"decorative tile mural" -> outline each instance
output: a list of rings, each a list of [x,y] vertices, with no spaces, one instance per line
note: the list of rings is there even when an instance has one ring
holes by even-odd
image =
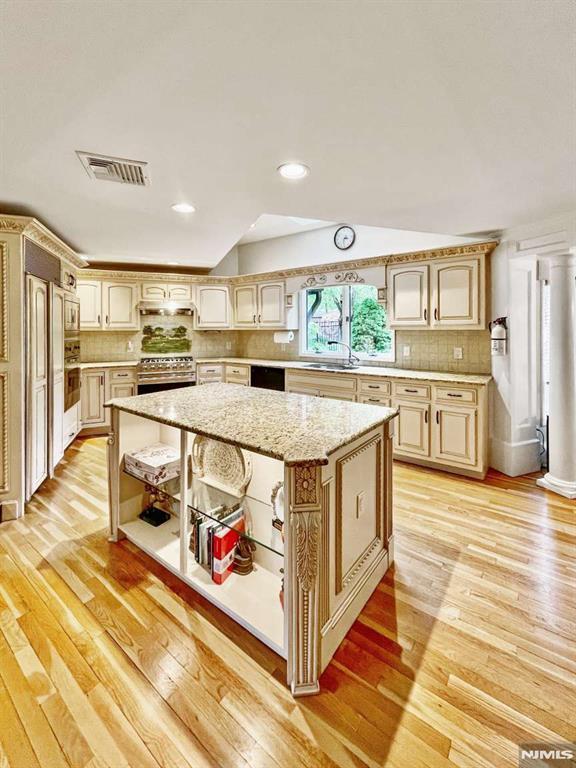
[[[141,351],[150,354],[160,354],[189,352],[191,347],[191,342],[188,336],[188,329],[185,325],[179,324],[168,326],[153,324],[147,324],[142,327],[142,332]]]

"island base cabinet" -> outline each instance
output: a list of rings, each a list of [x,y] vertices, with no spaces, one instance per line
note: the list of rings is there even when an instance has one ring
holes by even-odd
[[[287,683],[294,697],[318,693],[320,676],[392,561],[392,421],[384,422],[330,454],[327,464],[290,466],[277,459],[242,449],[242,454],[253,470],[243,502],[252,510],[250,532],[256,568],[245,576],[232,571],[224,584],[214,583],[214,571],[201,566],[191,546],[198,533],[192,534],[193,517],[201,507],[197,475],[193,433],[112,407],[108,452],[110,540],[115,542],[125,537],[287,660]],[[180,471],[170,519],[155,528],[138,517],[149,502],[150,487],[127,471],[123,458],[125,453],[155,442],[164,442],[180,450]],[[272,526],[271,485],[284,488],[283,537]]]
[[[288,664],[288,682],[294,696],[310,695],[319,691],[319,677],[392,562],[393,543],[391,478],[393,421],[388,423],[335,452],[325,467],[295,467],[287,470],[290,505],[290,522],[285,566],[287,598]]]

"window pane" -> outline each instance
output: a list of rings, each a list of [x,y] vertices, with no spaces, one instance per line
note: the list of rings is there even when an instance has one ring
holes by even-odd
[[[386,328],[387,320],[385,308],[377,300],[377,287],[368,285],[355,285],[350,287],[351,293],[351,346],[354,352],[377,355],[389,352],[392,345],[392,332]]]
[[[343,288],[332,286],[330,287],[306,289],[306,349],[311,352],[320,352],[335,351],[328,345],[328,341],[342,341],[343,303]]]

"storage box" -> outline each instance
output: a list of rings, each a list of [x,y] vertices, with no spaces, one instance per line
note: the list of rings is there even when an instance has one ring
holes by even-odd
[[[140,479],[154,485],[160,484],[179,476],[180,472],[180,454],[178,450],[165,444],[158,443],[124,454],[124,462],[126,470]]]

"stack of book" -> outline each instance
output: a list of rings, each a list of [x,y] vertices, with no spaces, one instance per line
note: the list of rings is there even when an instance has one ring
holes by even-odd
[[[245,516],[241,506],[232,511],[225,509],[211,511],[212,517],[206,517],[200,514],[193,513],[190,527],[191,531],[190,548],[193,553],[197,563],[209,569],[214,582],[221,585],[229,576],[233,569],[234,557],[236,546],[241,534],[245,532]]]

